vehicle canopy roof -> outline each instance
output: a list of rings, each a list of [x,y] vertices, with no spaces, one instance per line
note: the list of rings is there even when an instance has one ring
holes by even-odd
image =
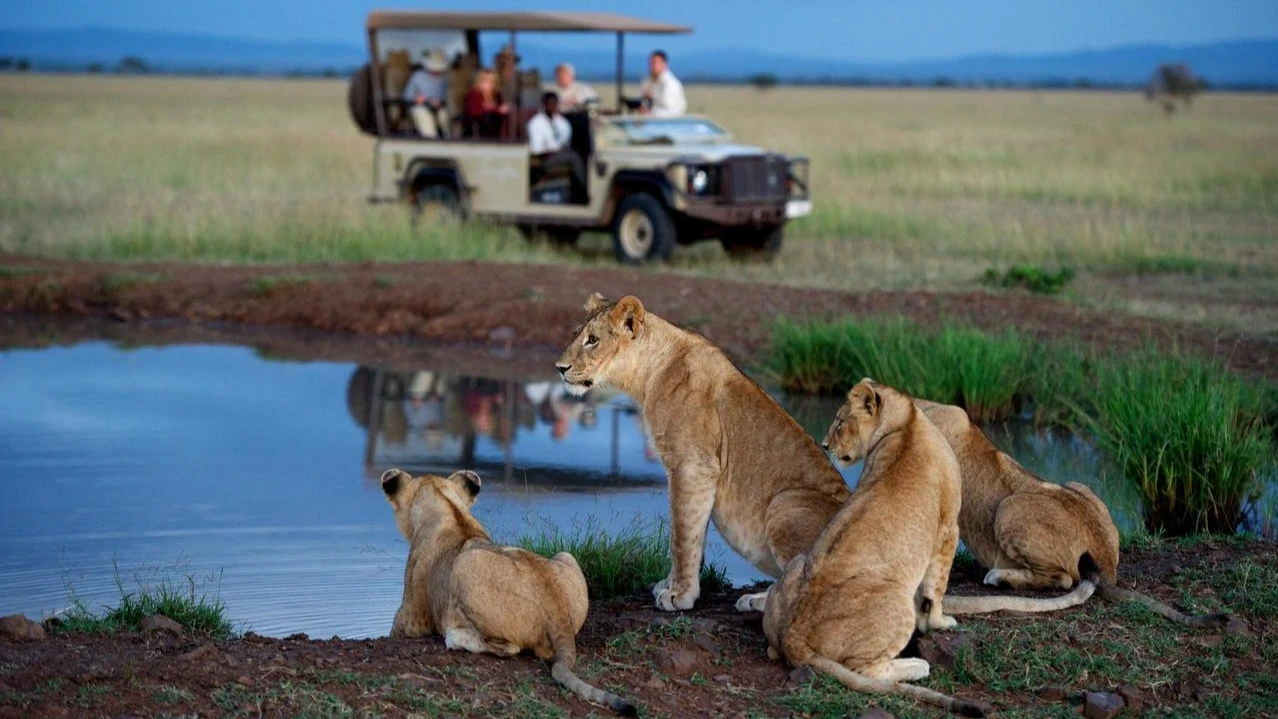
[[[449,29],[483,31],[493,30],[567,32],[605,32],[659,34],[691,33],[692,27],[661,23],[615,13],[599,12],[433,12],[389,10],[380,10],[369,13],[366,28],[373,30],[388,28],[419,29]]]

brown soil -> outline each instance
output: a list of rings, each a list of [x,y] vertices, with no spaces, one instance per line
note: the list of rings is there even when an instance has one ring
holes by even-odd
[[[313,640],[300,636],[280,640],[252,635],[221,642],[186,636],[129,633],[113,636],[58,634],[42,642],[0,642],[0,717],[170,716],[580,716],[608,714],[561,691],[549,678],[547,665],[529,656],[506,659],[446,651],[441,640]],[[578,641],[580,675],[639,702],[647,716],[856,716],[868,703],[885,701],[852,695],[819,682],[809,686],[810,676],[767,660],[758,614],[740,615],[731,608],[736,593],[703,597],[697,609],[679,616],[654,612],[648,597],[594,604]],[[1081,609],[1033,618],[1010,616],[966,618],[964,630],[947,636],[967,637],[964,653],[934,662],[933,683],[967,698],[988,701],[1001,710],[1019,709],[1058,716],[1087,691],[1134,691],[1159,712],[1205,706],[1204,701],[1230,701],[1239,676],[1273,676],[1264,658],[1272,652],[1278,626],[1272,616],[1241,614],[1250,627],[1242,644],[1216,630],[1171,630],[1180,656],[1153,658],[1181,668],[1171,681],[1142,680],[1121,687],[1085,671],[1071,682],[1062,670],[1061,685],[995,692],[971,684],[972,660],[987,642],[999,652],[1001,638],[1032,628],[1103,665],[1148,652],[1142,645],[1112,646],[1117,627],[1112,609],[1096,599]],[[1185,590],[1207,605],[1221,606],[1221,599],[1184,577],[1248,562],[1274,562],[1274,545],[1258,541],[1208,541],[1187,549],[1134,550],[1124,555],[1124,579],[1140,590],[1166,596]],[[1225,646],[1231,666],[1224,677],[1202,676],[1200,656],[1209,657]],[[957,570],[953,588],[964,593],[974,590],[980,573]],[[889,699],[898,716],[933,712]],[[810,703],[823,695],[828,705]],[[1153,624],[1160,633],[1171,625]]]
[[[386,338],[385,348],[406,339],[539,348],[551,353],[565,342],[582,315],[581,304],[592,290],[614,297],[635,293],[656,313],[707,336],[739,360],[757,360],[775,320],[877,315],[905,316],[928,324],[950,317],[987,329],[1018,328],[1049,340],[1075,340],[1096,347],[1130,347],[1149,342],[1217,356],[1238,370],[1278,379],[1278,341],[1191,325],[1104,314],[1059,300],[1019,293],[845,292],[758,285],[691,277],[647,269],[588,269],[543,265],[511,265],[473,262],[299,266],[291,268],[66,262],[0,256],[0,313],[104,318],[136,325],[162,320],[202,326],[286,327]]]

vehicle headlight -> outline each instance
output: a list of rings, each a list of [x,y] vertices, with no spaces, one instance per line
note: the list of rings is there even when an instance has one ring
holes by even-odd
[[[709,177],[707,171],[703,169],[698,169],[691,175],[690,186],[693,192],[697,194],[703,194],[709,186]]]

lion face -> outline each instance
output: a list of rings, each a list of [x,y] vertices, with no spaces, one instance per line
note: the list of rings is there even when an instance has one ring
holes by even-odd
[[[846,402],[841,406],[822,443],[822,447],[833,454],[839,463],[846,466],[861,460],[868,453],[873,436],[880,422],[884,401],[882,393],[883,387],[866,377],[849,391]]]
[[[414,478],[401,469],[389,469],[382,475],[381,480],[383,490],[394,511],[396,522],[402,534],[410,541],[418,530],[439,521],[454,521],[454,513],[446,511],[450,505],[468,510],[474,503],[481,488],[481,480],[478,474],[469,470],[458,471],[446,478],[434,475],[425,475]]]
[[[643,305],[637,298],[628,295],[614,304],[596,292],[586,301],[585,308],[589,316],[555,364],[570,392],[579,396],[597,384],[606,384],[620,365],[624,365],[635,341],[642,334],[645,312]]]

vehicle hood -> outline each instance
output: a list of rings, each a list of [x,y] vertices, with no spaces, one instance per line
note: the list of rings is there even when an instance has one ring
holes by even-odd
[[[703,143],[689,142],[685,143],[645,145],[622,145],[610,147],[604,151],[608,154],[621,154],[670,160],[682,157],[696,157],[708,162],[717,162],[731,157],[769,154],[767,150],[756,146],[728,142],[722,143]]]

